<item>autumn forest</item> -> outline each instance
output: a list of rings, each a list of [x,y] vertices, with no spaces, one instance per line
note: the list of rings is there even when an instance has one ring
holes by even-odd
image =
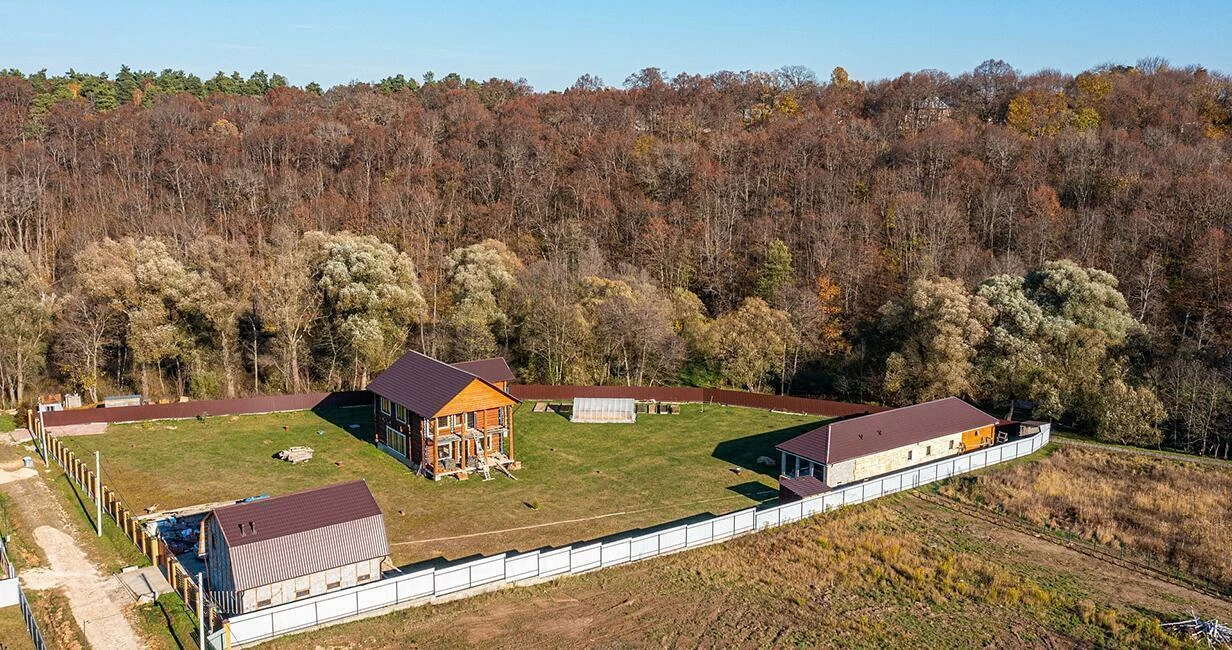
[[[522,81],[400,76],[369,84],[292,87],[280,75],[218,75],[205,81],[185,72],[121,70],[113,75],[0,72],[0,381],[6,405],[28,404],[41,392],[78,391],[88,402],[131,391],[162,399],[357,388],[408,348],[452,361],[504,354],[526,382],[712,385],[898,404],[957,394],[1004,414],[1013,403],[1104,439],[1229,457],[1232,446],[1232,160],[1232,77],[1213,71],[1149,59],[1071,74],[1022,71],[995,59],[957,76],[930,70],[861,82],[837,67],[823,78],[804,67],[700,76],[645,68],[614,85],[586,75],[565,92],[536,92]]]

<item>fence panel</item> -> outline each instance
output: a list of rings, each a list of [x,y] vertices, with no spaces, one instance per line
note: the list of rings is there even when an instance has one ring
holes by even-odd
[[[397,585],[393,583],[386,584],[379,582],[357,592],[357,609],[361,612],[388,606],[397,603]]]
[[[631,550],[631,544],[630,539],[623,539],[605,543],[601,546],[601,567],[608,567],[626,563],[630,560]]]
[[[539,557],[539,577],[545,577],[558,575],[569,572],[571,549],[568,547],[546,551],[541,551]]]
[[[570,553],[570,573],[579,573],[595,569],[601,565],[602,558],[601,554],[602,548],[602,543],[596,543],[591,545],[582,547],[572,547]]]
[[[514,581],[534,577],[538,575],[539,571],[539,551],[532,551],[523,554],[512,556],[507,556],[505,563],[505,579],[509,581]]]
[[[396,578],[398,589],[398,594],[397,598],[399,602],[425,598],[432,596],[434,587],[434,569],[427,569],[421,571],[413,572]]]

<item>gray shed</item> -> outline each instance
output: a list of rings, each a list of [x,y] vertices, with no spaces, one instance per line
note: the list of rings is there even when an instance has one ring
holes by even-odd
[[[632,423],[636,422],[635,400],[630,398],[575,398],[573,402],[571,421],[583,423]]]

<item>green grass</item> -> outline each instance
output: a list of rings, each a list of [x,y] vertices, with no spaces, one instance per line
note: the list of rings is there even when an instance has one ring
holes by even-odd
[[[140,623],[148,638],[153,638],[158,640],[162,648],[179,650],[196,648],[197,634],[193,615],[185,606],[182,600],[176,594],[165,594],[152,603],[140,605],[137,609],[140,616]]]
[[[8,607],[0,608],[0,646],[7,650],[33,650],[34,646],[26,630],[24,619],[18,606],[14,605]]]
[[[54,489],[63,499],[68,510],[74,516],[74,520],[89,541],[87,551],[101,568],[110,573],[117,573],[127,566],[146,566],[152,563],[130,540],[109,515],[103,514],[103,537],[97,536],[94,501],[65,474],[61,473],[52,479]]]
[[[0,413],[0,433],[5,433],[14,431],[16,427],[16,420],[13,415],[6,413]]]
[[[734,407],[685,405],[681,415],[642,415],[635,425],[573,424],[555,413],[532,413],[528,403],[515,413],[515,455],[524,464],[515,481],[498,474],[494,481],[445,479],[437,483],[417,476],[371,444],[371,408],[359,408],[111,426],[106,434],[64,440],[84,460],[101,450],[105,480],[137,512],[154,505],[162,509],[268,494],[275,495],[358,478],[367,480],[384,511],[395,562],[403,563],[443,556],[448,558],[568,543],[708,512],[728,512],[775,497],[777,469],[757,466],[758,456],[775,456],[774,445],[819,424],[818,418]],[[295,466],[273,458],[278,451],[293,445],[311,446],[317,452],[310,462]]]

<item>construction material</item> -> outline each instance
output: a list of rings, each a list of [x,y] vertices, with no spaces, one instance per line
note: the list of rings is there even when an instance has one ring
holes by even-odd
[[[294,446],[279,452],[276,457],[293,464],[298,464],[312,459],[314,452],[312,448],[304,446]]]
[[[545,402],[536,402],[533,407],[532,412],[537,413],[542,413],[548,411],[548,404]]]
[[[1191,611],[1191,619],[1170,623],[1165,623],[1160,626],[1181,636],[1185,636],[1194,641],[1209,648],[1215,648],[1228,649],[1232,648],[1232,627],[1225,625],[1214,619],[1207,620],[1199,617]]]

